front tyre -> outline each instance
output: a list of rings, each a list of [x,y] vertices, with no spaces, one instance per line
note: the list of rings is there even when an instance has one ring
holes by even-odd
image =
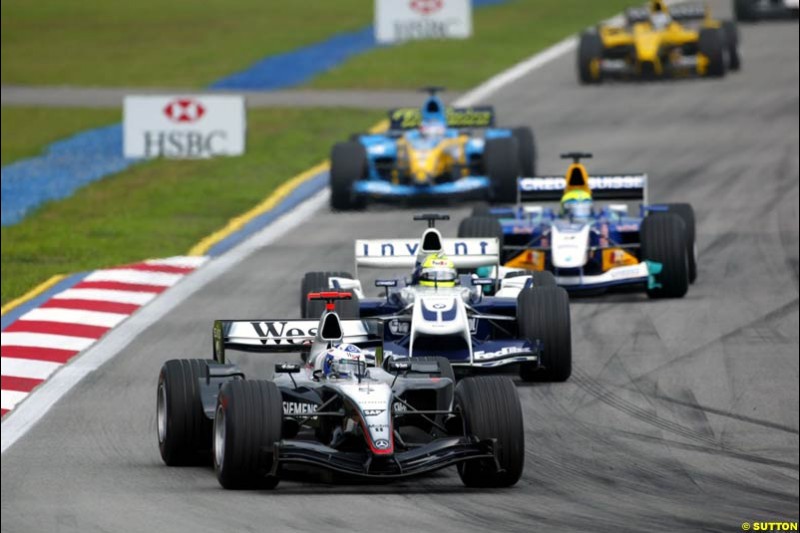
[[[708,62],[707,70],[705,74],[710,77],[723,77],[726,72],[725,53],[724,55],[725,43],[725,38],[722,28],[702,28],[699,35],[698,46],[698,51],[707,58]]]
[[[603,81],[601,65],[603,54],[603,44],[601,38],[597,33],[591,32],[585,32],[581,34],[578,50],[577,64],[579,81],[583,84],[599,84]]]
[[[543,351],[541,355],[541,367],[534,363],[521,363],[520,368],[520,377],[526,381],[564,382],[570,377],[572,366],[571,335],[571,323],[568,294],[563,288],[551,286],[539,286],[541,287],[522,290],[517,299],[517,320],[520,339],[537,340],[543,342]]]
[[[367,155],[366,150],[360,142],[354,141],[337,143],[331,151],[330,186],[331,191],[330,204],[332,209],[338,211],[344,211],[363,208],[365,204],[364,200],[355,194],[354,185],[357,181],[365,179],[367,175]]]
[[[695,283],[697,276],[697,257],[696,234],[696,218],[692,205],[687,203],[676,203],[674,204],[666,204],[668,208],[668,212],[678,215],[684,223],[686,231],[686,239],[689,267],[689,283]]]
[[[517,127],[512,129],[512,137],[517,140],[520,163],[519,169],[522,175],[526,177],[536,176],[536,155],[534,135],[530,127]]]
[[[734,21],[727,20],[722,22],[722,30],[725,38],[725,42],[728,59],[728,68],[732,71],[737,71],[741,69],[741,60],[739,52],[739,34],[738,29]]]
[[[650,283],[647,290],[649,298],[680,298],[686,294],[690,282],[689,267],[689,259],[686,226],[681,218],[675,213],[651,213],[643,221],[641,227],[641,249],[642,259],[660,265],[660,271],[655,276],[655,283]]]
[[[495,203],[512,204],[516,202],[517,194],[517,179],[519,175],[519,157],[517,140],[511,136],[486,140],[484,152],[484,164],[491,186],[491,200]]]
[[[273,465],[272,449],[274,444],[280,441],[283,415],[281,394],[275,383],[268,381],[232,380],[223,385],[219,393],[214,422],[214,434],[213,447],[214,465],[219,483],[226,489],[274,488],[279,482],[277,475],[270,475]]]
[[[522,412],[518,393],[512,380],[504,376],[483,376],[464,378],[455,388],[455,410],[461,414],[467,435],[475,436],[479,439],[496,439],[495,451],[497,463],[493,460],[474,460],[458,464],[458,473],[465,486],[491,488],[508,487],[514,485],[522,475],[524,464],[524,432]]]

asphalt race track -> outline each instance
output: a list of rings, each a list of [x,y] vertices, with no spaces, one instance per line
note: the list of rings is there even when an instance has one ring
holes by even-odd
[[[155,429],[156,378],[162,362],[172,357],[210,357],[211,319],[297,316],[300,276],[306,270],[351,270],[354,237],[414,236],[423,227],[410,221],[413,210],[376,208],[353,215],[334,215],[325,210],[202,289],[70,393],[2,457],[2,531],[384,531],[738,531],[743,521],[798,520],[798,23],[776,23],[742,26],[743,71],[718,81],[693,80],[579,87],[571,53],[493,95],[502,124],[531,124],[537,135],[541,172],[561,172],[560,151],[579,149],[596,153],[588,168],[597,172],[647,171],[651,176],[651,201],[692,201],[698,214],[699,278],[684,300],[654,302],[637,293],[572,301],[575,372],[567,384],[519,386],[526,424],[526,468],[522,481],[510,490],[464,490],[454,469],[400,484],[375,486],[284,481],[274,492],[232,492],[221,489],[209,468],[166,468],[159,457]],[[442,228],[453,232],[467,208],[447,210],[454,219]]]

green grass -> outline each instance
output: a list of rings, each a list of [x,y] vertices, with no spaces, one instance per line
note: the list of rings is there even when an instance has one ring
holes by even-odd
[[[156,257],[184,254],[203,237],[225,225],[228,220],[252,207],[282,182],[326,158],[333,143],[354,131],[364,131],[384,116],[381,112],[326,109],[255,109],[248,112],[248,142],[246,155],[235,158],[183,161],[158,160],[142,164],[81,189],[70,198],[44,205],[17,225],[2,228],[1,284],[3,305],[55,274],[66,274]]]
[[[34,156],[41,154],[46,145],[69,136],[76,132],[121,121],[121,112],[117,110],[28,107],[2,107],[0,114],[0,164],[5,165],[16,160]]]
[[[434,84],[458,90],[468,89],[540,50],[603,19],[622,11],[626,7],[640,2],[636,0],[517,0],[504,4],[473,10],[473,38],[461,41],[423,41],[377,49],[351,59],[341,66],[314,79],[309,86],[317,88],[366,88],[371,89],[412,88]]]
[[[126,86],[181,87],[202,87],[223,76],[243,69],[266,56],[316,42],[338,32],[361,28],[372,21],[372,0],[203,0],[140,0],[129,2],[114,0],[3,0],[0,9],[0,68],[2,84]]]

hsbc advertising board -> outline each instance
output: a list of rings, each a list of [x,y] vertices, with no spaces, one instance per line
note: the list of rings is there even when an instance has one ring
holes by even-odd
[[[124,126],[123,153],[125,157],[138,158],[208,158],[218,156],[236,156],[244,154],[245,146],[246,120],[244,98],[240,96],[127,96],[124,101]]]
[[[472,33],[472,11],[471,0],[375,0],[375,36],[377,41],[385,44],[424,39],[460,39],[469,38]]]

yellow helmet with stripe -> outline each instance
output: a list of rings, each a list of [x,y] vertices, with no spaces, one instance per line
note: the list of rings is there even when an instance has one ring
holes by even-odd
[[[570,216],[578,218],[585,218],[591,216],[592,212],[592,199],[591,194],[581,189],[577,189],[566,192],[561,199],[561,203],[562,215],[566,216]]]
[[[438,252],[427,256],[420,267],[419,276],[419,285],[427,287],[454,287],[457,277],[457,271],[453,261],[448,258],[442,253]]]

